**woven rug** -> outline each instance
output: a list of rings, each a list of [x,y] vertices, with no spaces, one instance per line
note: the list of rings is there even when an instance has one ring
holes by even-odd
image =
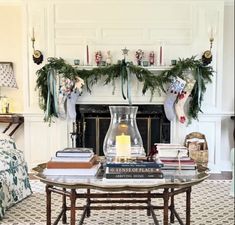
[[[211,180],[207,180],[193,187],[192,191],[191,210],[191,225],[206,225],[210,224],[217,225],[234,225],[234,199],[229,194],[231,181]],[[14,206],[7,211],[4,219],[0,221],[0,225],[46,225],[46,213],[45,190],[45,186],[40,181],[32,180],[31,182],[33,190],[33,195]],[[149,218],[146,214],[146,210],[100,210],[91,212],[91,217],[85,219],[84,225],[154,225],[151,215]],[[176,197],[175,203],[177,211],[181,216],[184,221],[185,217],[185,194]],[[61,198],[56,195],[52,195],[53,211],[53,218],[56,217],[60,207]],[[163,212],[160,210],[156,210],[157,217],[162,225],[162,216]],[[156,199],[160,205],[162,203],[161,199]],[[77,211],[78,220],[81,212]],[[175,221],[174,225],[179,225],[179,223]]]

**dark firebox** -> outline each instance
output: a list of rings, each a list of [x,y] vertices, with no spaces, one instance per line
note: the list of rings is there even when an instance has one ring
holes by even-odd
[[[103,155],[103,142],[110,123],[110,118],[109,105],[97,105],[95,104],[91,105],[84,104],[80,105],[76,105],[77,118],[76,119],[76,147],[84,147],[93,148],[96,154]],[[170,143],[170,121],[168,121],[165,115],[163,105],[134,105],[138,106],[137,119],[136,118],[138,128],[143,141],[144,148],[147,154],[149,152],[154,143]]]

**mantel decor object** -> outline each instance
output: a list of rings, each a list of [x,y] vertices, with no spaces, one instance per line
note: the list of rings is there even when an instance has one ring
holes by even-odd
[[[127,159],[145,156],[145,152],[144,152],[142,139],[139,132],[136,121],[136,115],[138,108],[137,106],[110,106],[111,120],[109,128],[104,140],[103,149],[104,154],[109,162],[114,160],[117,161],[124,159]]]

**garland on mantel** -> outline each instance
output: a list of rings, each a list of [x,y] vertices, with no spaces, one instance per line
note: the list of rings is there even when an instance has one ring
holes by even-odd
[[[183,71],[191,70],[196,82],[191,94],[191,99],[189,103],[189,109],[188,116],[189,120],[198,118],[198,113],[202,112],[201,107],[201,103],[203,99],[203,96],[206,90],[206,84],[212,81],[211,78],[214,72],[212,66],[204,65],[201,60],[196,60],[195,55],[194,57],[183,59],[179,59],[176,65],[166,70],[162,71],[157,75],[142,67],[136,66],[123,60],[119,63],[113,65],[95,68],[88,70],[73,66],[65,62],[65,60],[61,58],[49,58],[48,63],[36,72],[37,74],[36,86],[39,90],[40,98],[40,107],[44,112],[48,111],[48,107],[50,107],[49,113],[44,119],[47,121],[51,122],[52,117],[57,117],[57,113],[53,109],[52,105],[48,101],[48,89],[50,92],[50,88],[48,84],[48,76],[55,74],[62,78],[67,78],[71,80],[76,80],[81,77],[85,83],[86,89],[90,92],[93,85],[97,83],[102,78],[104,78],[104,85],[112,84],[115,90],[115,82],[117,79],[121,79],[122,89],[122,95],[124,99],[128,99],[131,105],[130,84],[129,82],[130,76],[134,74],[139,82],[143,83],[142,91],[143,95],[148,91],[150,91],[152,97],[157,90],[160,94],[161,91],[166,92],[165,88],[165,84],[170,83],[174,77],[178,77],[185,79]],[[127,86],[126,95],[125,92],[124,87],[127,82]]]

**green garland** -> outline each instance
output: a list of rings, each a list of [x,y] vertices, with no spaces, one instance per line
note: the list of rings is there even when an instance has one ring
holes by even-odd
[[[191,99],[189,103],[189,108],[188,117],[190,122],[193,119],[198,119],[198,113],[202,112],[201,107],[201,103],[203,99],[203,96],[206,90],[206,84],[212,81],[211,78],[214,72],[211,66],[205,66],[201,60],[196,60],[194,55],[193,57],[184,59],[179,59],[176,65],[171,68],[172,69],[162,71],[160,74],[156,75],[144,68],[128,63],[123,60],[120,63],[108,66],[94,68],[90,70],[80,69],[73,66],[65,62],[65,60],[61,58],[49,58],[48,63],[36,72],[37,74],[36,86],[39,90],[40,97],[42,101],[40,101],[40,108],[45,112],[47,108],[48,84],[47,78],[49,73],[53,70],[62,77],[74,80],[78,77],[82,78],[84,81],[87,89],[90,93],[93,85],[97,83],[102,78],[104,78],[104,85],[112,84],[115,88],[115,83],[116,79],[121,78],[122,82],[122,89],[124,83],[128,81],[129,74],[135,74],[137,80],[143,84],[142,93],[144,94],[148,91],[150,91],[152,97],[157,90],[160,94],[161,91],[166,92],[165,88],[165,84],[170,83],[174,77],[179,77],[185,79],[183,72],[191,69],[196,83],[191,94]],[[56,116],[58,115],[51,110],[49,116],[44,120],[51,121],[52,116]],[[122,90],[123,98],[126,99],[123,89]]]

